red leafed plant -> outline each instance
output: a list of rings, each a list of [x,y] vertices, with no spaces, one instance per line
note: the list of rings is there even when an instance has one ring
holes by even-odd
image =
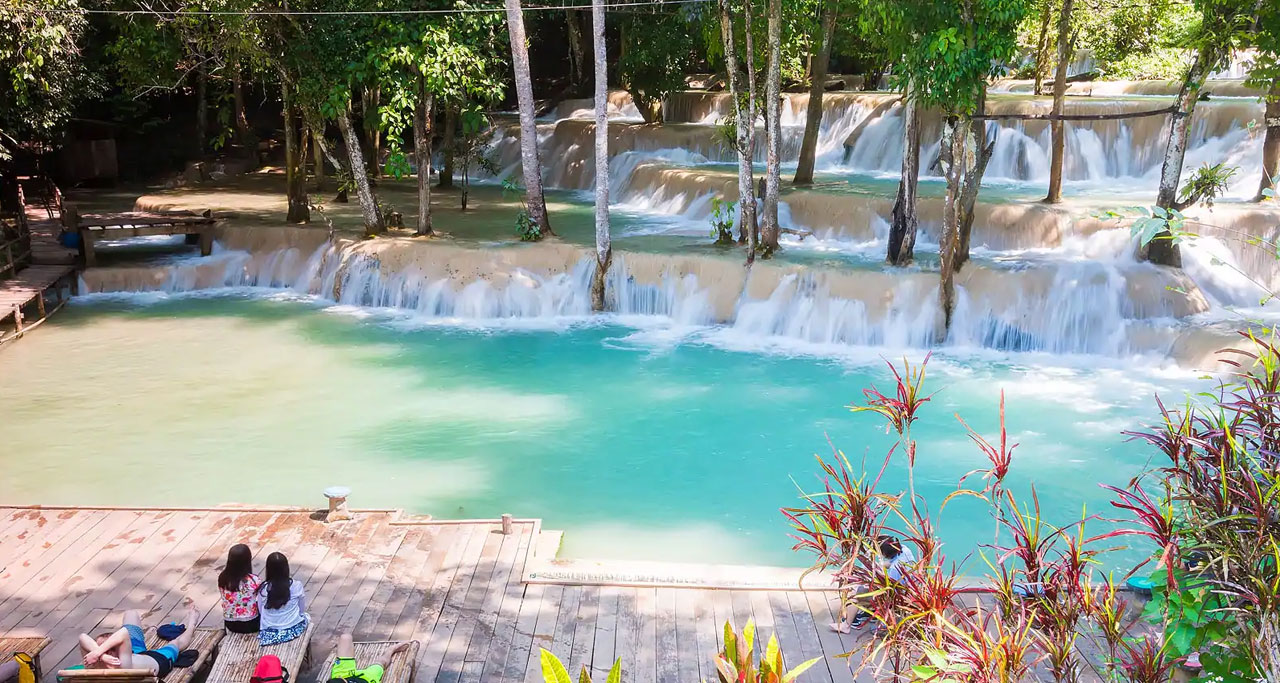
[[[1117,603],[1098,599],[1088,577],[1096,555],[1083,531],[1087,517],[1067,526],[1055,526],[1044,520],[1033,488],[1030,504],[1024,506],[1004,484],[1013,464],[1014,445],[1008,440],[1003,398],[1000,403],[1000,434],[993,444],[960,420],[974,444],[987,456],[991,467],[966,474],[959,483],[980,472],[985,483],[982,491],[957,490],[988,502],[997,532],[990,558],[983,556],[993,571],[981,600],[966,589],[955,562],[948,561],[928,508],[914,493],[915,442],[911,438],[911,426],[930,397],[922,391],[927,359],[917,367],[905,362],[902,372],[890,365],[896,386],[889,396],[873,388],[864,392],[867,404],[851,406],[852,411],[878,413],[899,436],[876,473],[855,472],[837,448],[830,463],[820,458],[822,490],[802,496],[807,507],[783,509],[793,528],[794,548],[814,553],[812,570],[832,570],[833,580],[874,623],[875,638],[861,639],[860,654],[851,654],[852,661],[897,680],[976,682],[1021,680],[1033,670],[1046,670],[1055,681],[1079,681],[1082,667],[1076,642],[1083,623],[1096,618],[1090,605]],[[900,446],[907,450],[908,494],[880,492],[887,464]],[[878,559],[880,537],[887,534],[897,537],[903,547],[913,549],[914,563],[896,566],[892,577]]]

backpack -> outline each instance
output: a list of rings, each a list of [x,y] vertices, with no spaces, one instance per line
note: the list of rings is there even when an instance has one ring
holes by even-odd
[[[276,655],[264,655],[258,659],[250,683],[289,683],[289,674]]]
[[[29,654],[20,652],[14,655],[14,660],[18,666],[18,675],[17,679],[18,683],[36,683],[37,679],[35,667],[33,659]]]

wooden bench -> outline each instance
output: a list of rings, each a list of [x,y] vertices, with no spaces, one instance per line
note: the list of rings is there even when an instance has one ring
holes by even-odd
[[[219,653],[215,660],[205,683],[248,683],[259,659],[262,655],[274,654],[280,659],[281,663],[288,671],[291,680],[297,681],[308,658],[310,641],[316,625],[312,622],[301,637],[285,643],[264,647],[259,646],[257,634],[227,634],[222,641]]]
[[[26,653],[32,657],[38,676],[41,672],[39,655],[51,642],[51,638],[40,636],[31,636],[29,637],[0,637],[0,664],[9,661],[18,653]]]
[[[390,665],[383,675],[382,683],[412,683],[416,670],[416,663],[419,645],[415,643],[406,650],[394,655]],[[356,663],[358,668],[363,668],[383,660],[386,652],[401,643],[397,641],[369,641],[354,643]],[[317,682],[322,683],[328,680],[336,659],[336,650],[330,654],[317,674]]]
[[[220,628],[202,628],[197,630],[189,647],[199,651],[199,656],[194,664],[189,667],[174,668],[162,679],[166,683],[189,683],[200,670],[216,659],[215,652],[226,633]],[[69,683],[158,683],[159,679],[150,669],[67,669],[58,672],[57,676],[59,680]],[[147,648],[156,649],[169,643],[157,637],[157,628],[153,627],[146,630]]]

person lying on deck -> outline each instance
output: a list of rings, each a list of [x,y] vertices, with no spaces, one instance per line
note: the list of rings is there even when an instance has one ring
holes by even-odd
[[[410,647],[415,641],[402,642],[386,652],[380,660],[362,669],[358,668],[352,634],[347,632],[340,635],[337,646],[335,662],[330,673],[329,683],[380,683],[394,656]]]
[[[171,671],[181,651],[188,648],[194,636],[200,615],[194,607],[189,610],[184,623],[185,629],[182,634],[158,649],[152,650],[146,647],[145,636],[138,611],[128,610],[123,613],[123,627],[117,631],[97,640],[84,633],[79,636],[80,646],[83,657],[84,667],[88,669],[145,669],[155,672],[161,679]]]

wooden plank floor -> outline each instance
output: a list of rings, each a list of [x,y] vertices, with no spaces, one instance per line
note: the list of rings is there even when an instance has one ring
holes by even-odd
[[[15,276],[0,282],[0,311],[7,311],[15,305],[24,306],[34,300],[39,294],[52,286],[71,272],[72,267],[63,265],[35,265],[23,269]]]
[[[826,631],[834,601],[829,594],[524,584],[521,579],[524,565],[537,543],[535,524],[517,521],[513,535],[502,535],[500,522],[407,523],[392,512],[361,512],[354,521],[325,524],[308,511],[271,509],[40,509],[0,507],[0,633],[48,635],[53,641],[42,657],[46,683],[54,683],[52,672],[76,662],[76,635],[118,628],[121,609],[141,609],[148,625],[180,617],[191,603],[204,614],[202,626],[221,625],[215,579],[230,544],[249,543],[259,569],[268,552],[286,552],[309,597],[309,609],[318,626],[311,652],[313,662],[324,662],[341,630],[351,629],[359,641],[419,639],[417,682],[541,682],[540,648],[552,650],[576,673],[584,664],[603,678],[617,656],[623,659],[625,681],[691,683],[717,680],[712,661],[724,619],[754,617],[764,637],[776,632],[789,659],[825,655],[824,663],[802,676],[801,683],[852,682],[843,653],[846,639]],[[300,681],[316,681],[317,671],[303,671]]]

